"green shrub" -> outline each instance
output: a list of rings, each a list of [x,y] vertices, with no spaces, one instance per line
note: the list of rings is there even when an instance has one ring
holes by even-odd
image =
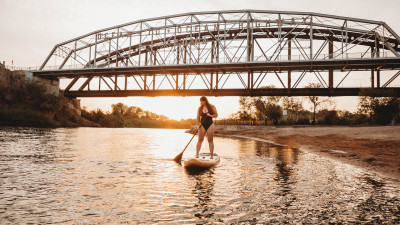
[[[124,122],[123,118],[120,115],[108,114],[101,118],[99,122],[102,127],[124,127]]]
[[[48,117],[42,112],[26,108],[18,107],[20,108],[4,108],[0,109],[0,126],[17,126],[40,127],[49,127],[54,126],[54,125],[50,118]]]

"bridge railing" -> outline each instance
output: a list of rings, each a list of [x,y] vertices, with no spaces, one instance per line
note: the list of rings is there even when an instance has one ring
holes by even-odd
[[[330,56],[329,54],[320,54],[314,57],[313,60],[352,59],[371,59],[371,53],[365,52],[359,52],[357,53],[338,53]],[[306,61],[311,60],[302,55],[291,55],[289,60],[289,55],[279,55],[275,57],[271,57],[267,59],[268,56],[262,55],[257,55],[259,56],[254,56],[254,60],[252,62],[280,61]],[[246,57],[232,57],[234,58],[221,57],[217,63],[242,63],[247,62]],[[30,67],[24,67],[6,66],[7,69],[14,70],[22,70],[35,71],[39,70],[40,66]],[[77,65],[64,65],[61,70],[67,70],[80,69],[89,68],[82,65]],[[397,57],[392,52],[383,52],[378,58],[388,58]],[[53,66],[46,66],[41,70],[59,70],[60,65],[55,65]],[[163,65],[178,65],[175,60],[165,60]],[[193,62],[188,65],[205,64],[211,64],[207,61],[199,62]],[[137,65],[133,65],[119,64],[118,68],[119,67],[124,67],[139,66]],[[113,65],[104,67],[114,67]],[[145,63],[141,62],[142,67]],[[161,66],[157,64],[156,66]],[[151,64],[147,66],[152,66]]]
[[[5,65],[5,68],[11,71],[20,71],[18,70],[29,71],[38,70],[39,68],[39,66],[29,67],[21,67],[9,65]]]

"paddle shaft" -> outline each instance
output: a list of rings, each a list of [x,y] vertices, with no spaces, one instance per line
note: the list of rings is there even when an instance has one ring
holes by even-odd
[[[183,153],[191,142],[199,130],[202,126],[205,120],[205,117],[204,119],[201,123],[201,124],[192,137],[189,142],[186,146],[182,152]]]

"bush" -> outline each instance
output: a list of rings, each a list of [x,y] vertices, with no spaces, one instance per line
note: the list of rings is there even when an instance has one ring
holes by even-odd
[[[39,111],[34,110],[27,108],[4,108],[0,109],[0,126],[17,126],[40,127],[49,127],[54,126],[54,125],[50,118],[48,117],[43,113]]]
[[[84,109],[82,110],[81,111],[81,116],[86,119],[96,123],[99,123],[101,119],[105,116],[105,113],[100,109],[95,110],[91,111],[88,111]]]
[[[321,119],[320,124],[327,125],[341,124],[340,123],[340,119],[338,115],[336,110],[323,110],[318,113],[319,116],[322,116],[322,121]],[[321,114],[323,115],[320,115]]]
[[[113,128],[120,127],[124,127],[124,121],[122,117],[120,115],[108,114],[101,118],[99,122],[102,127],[115,127]]]
[[[373,122],[380,125],[386,125],[390,124],[393,120],[396,120],[396,116],[400,115],[399,114],[399,110],[400,102],[396,99],[398,98],[390,98],[389,100],[377,105],[374,107]]]
[[[54,112],[61,109],[61,98],[54,95],[47,94],[43,96],[42,97],[41,102],[39,106],[39,109],[43,111],[50,112]]]

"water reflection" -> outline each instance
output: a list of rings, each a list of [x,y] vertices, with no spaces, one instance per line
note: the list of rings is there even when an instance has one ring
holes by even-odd
[[[192,191],[193,196],[199,200],[193,207],[197,208],[198,213],[194,213],[196,217],[202,220],[212,217],[214,215],[213,210],[216,207],[212,200],[215,181],[214,172],[214,168],[210,169],[186,169],[187,174],[195,179],[195,185]]]
[[[281,187],[278,194],[284,196],[291,191],[291,185],[295,185],[295,179],[293,182],[291,176],[293,172],[293,168],[297,163],[299,158],[300,150],[286,146],[281,146],[272,144],[267,142],[259,141],[254,141],[249,143],[249,141],[242,141],[238,143],[242,146],[240,148],[242,152],[248,153],[248,149],[254,149],[255,153],[254,155],[261,158],[268,157],[275,165],[274,169],[276,172],[274,177],[274,181]],[[256,169],[259,169],[258,165]]]
[[[290,193],[292,189],[291,190],[291,186],[296,184],[296,181],[291,177],[293,172],[293,168],[295,164],[297,164],[298,157],[299,151],[296,149],[291,148],[287,147],[280,147],[282,148],[278,149],[275,147],[270,147],[271,151],[275,151],[276,163],[276,168],[277,172],[275,177],[274,179],[281,187],[279,195],[284,196]]]
[[[171,160],[186,144],[190,136],[181,130],[145,129],[95,129],[91,128],[59,129],[0,128],[0,224],[11,224],[77,223],[96,224],[116,223],[177,224],[187,223],[192,224],[273,224],[292,223],[296,224],[381,223],[393,224],[399,223],[400,187],[399,181],[384,178],[355,167],[298,150],[249,139],[214,138],[216,151],[221,157],[221,162],[213,169],[201,171],[188,171]],[[193,155],[195,147],[193,143],[185,153],[186,157]],[[209,151],[205,145],[204,153]]]

